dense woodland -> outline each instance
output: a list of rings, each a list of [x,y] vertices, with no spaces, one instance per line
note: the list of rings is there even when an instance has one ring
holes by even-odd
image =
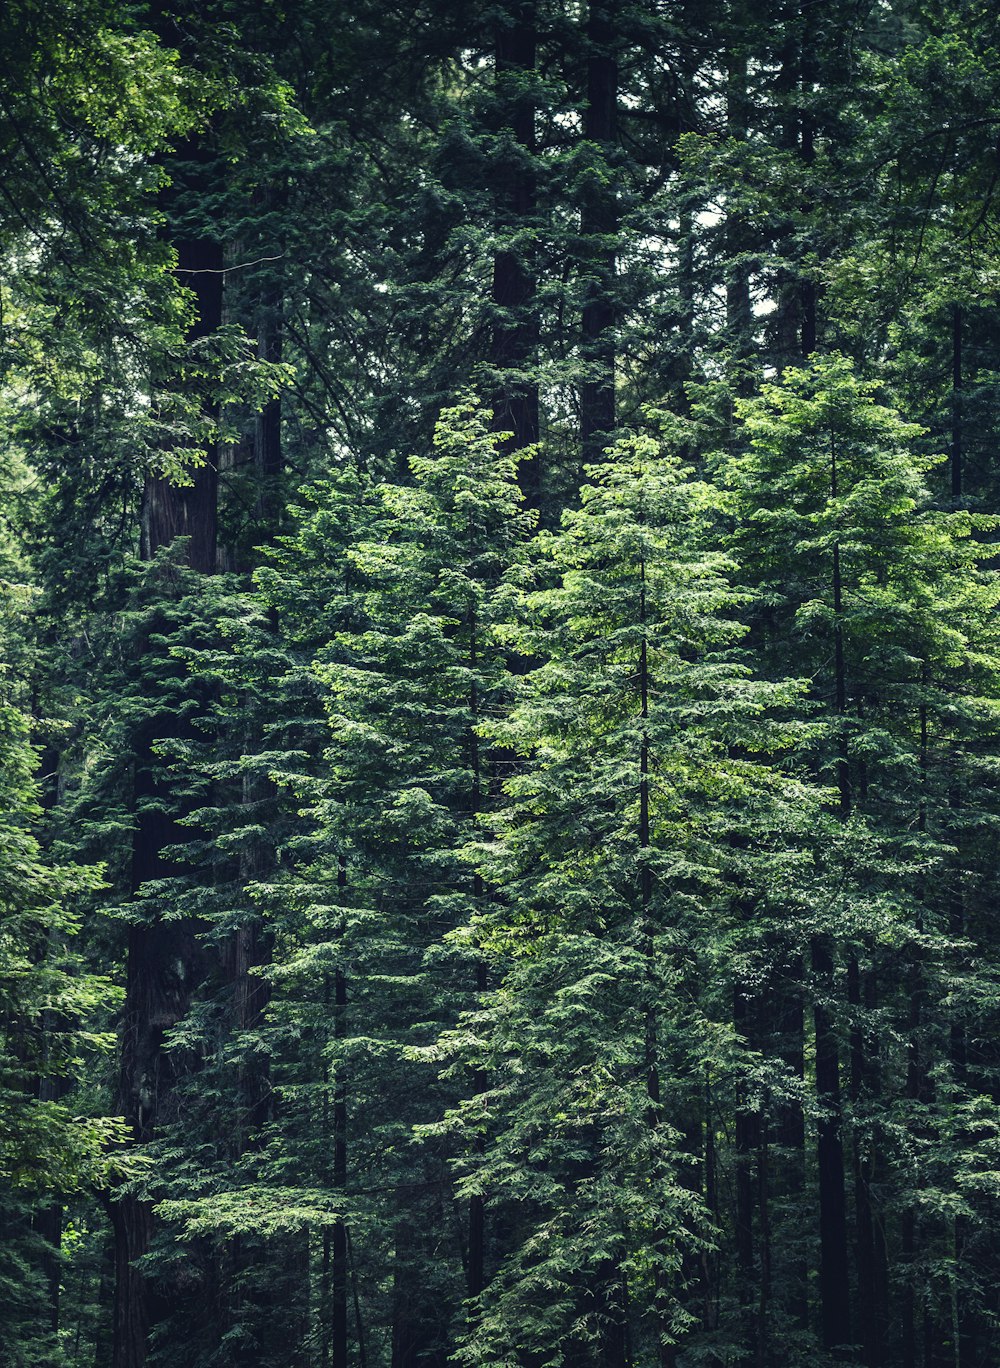
[[[988,0],[6,0],[0,12],[0,1363],[8,1368],[819,1368],[997,1368],[1000,1337],[1000,18]]]

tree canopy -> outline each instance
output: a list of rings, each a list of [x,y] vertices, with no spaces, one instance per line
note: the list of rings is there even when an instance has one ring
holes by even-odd
[[[1000,1360],[1000,661],[997,470],[1000,21],[983,3],[576,0],[141,3],[11,0],[0,15],[0,416],[0,1360],[14,1368],[825,1368],[984,1368]]]

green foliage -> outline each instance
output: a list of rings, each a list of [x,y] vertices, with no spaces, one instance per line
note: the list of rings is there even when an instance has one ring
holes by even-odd
[[[734,612],[747,596],[732,585],[733,562],[712,547],[720,499],[645,436],[615,447],[607,466],[591,470],[578,511],[565,513],[560,532],[540,536],[530,572],[514,571],[510,583],[512,618],[498,633],[537,665],[521,679],[510,716],[484,726],[486,735],[519,756],[485,870],[495,901],[470,928],[499,982],[454,1041],[491,1081],[454,1119],[474,1146],[464,1165],[464,1189],[516,1210],[517,1241],[484,1294],[463,1357],[475,1363],[513,1362],[520,1352],[554,1363],[574,1345],[598,1344],[624,1305],[647,1352],[685,1337],[695,1323],[679,1295],[686,1260],[713,1248],[711,1216],[693,1188],[685,1132],[706,1071],[732,1068],[735,1047],[726,1018],[717,948],[734,929],[736,912],[782,861],[794,868],[794,842],[817,815],[817,795],[772,765],[797,734],[790,716],[802,685],[755,680],[737,649],[743,632]],[[744,849],[752,825],[757,853]]]
[[[1000,649],[997,633],[997,18],[980,2],[896,0],[873,7],[496,3],[326,4],[236,0],[135,8],[110,0],[13,0],[0,15],[0,244],[0,1316],[0,1358],[13,1366],[400,1368],[640,1368],[984,1365],[998,1360],[1000,1230],[997,1188]]]

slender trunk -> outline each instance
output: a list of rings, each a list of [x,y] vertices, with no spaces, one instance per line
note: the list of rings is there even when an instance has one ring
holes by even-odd
[[[850,1309],[845,1179],[841,1124],[839,1057],[836,1035],[826,1001],[832,996],[834,987],[834,961],[826,937],[816,936],[812,945],[812,962],[817,994],[814,1009],[816,1091],[823,1111],[817,1126],[820,1221],[820,1291],[822,1336],[825,1347],[832,1348],[850,1342]]]
[[[97,1292],[97,1321],[94,1336],[93,1355],[89,1368],[103,1368],[111,1361],[115,1318],[116,1256],[118,1244],[114,1231],[113,1211],[105,1204],[109,1219],[108,1232],[101,1251],[99,1276]],[[81,1304],[79,1314],[77,1341],[81,1338],[81,1325],[85,1307]],[[74,1359],[74,1368],[77,1368],[78,1355]]]
[[[727,322],[734,359],[737,365],[736,385],[739,393],[748,393],[750,385],[749,377],[743,374],[743,365],[752,353],[752,312],[749,268],[741,258],[746,246],[746,226],[731,209],[726,216],[725,236],[728,271],[726,285]],[[726,57],[727,129],[730,137],[739,141],[745,140],[748,131],[749,105],[747,97],[747,55],[742,33],[739,29],[740,4],[733,4],[731,8],[731,30]]]
[[[581,200],[581,236],[588,252],[584,267],[587,278],[582,315],[581,358],[585,366],[581,390],[581,445],[584,464],[599,460],[615,427],[616,403],[615,279],[617,262],[615,239],[619,227],[617,194],[608,174],[617,132],[617,101],[618,69],[614,53],[616,0],[590,0],[587,25],[587,96],[584,117],[584,138],[597,146],[601,162],[599,173],[592,176]]]
[[[509,432],[508,449],[518,451],[537,443],[539,435],[538,381],[528,375],[538,340],[534,270],[526,245],[536,210],[535,143],[535,100],[529,84],[536,62],[535,0],[521,0],[495,24],[496,95],[502,109],[502,130],[510,138],[509,151],[495,174],[496,220],[502,244],[494,253],[492,291],[494,315],[490,360],[494,369],[500,373],[493,401],[494,423],[499,431]],[[537,453],[519,465],[518,479],[528,507],[537,509],[541,501],[541,473]]]
[[[858,1300],[858,1329],[864,1363],[869,1368],[879,1368],[885,1360],[879,1334],[880,1322],[877,1304],[876,1248],[875,1225],[871,1199],[873,1160],[870,1142],[864,1139],[859,1115],[868,1101],[869,1083],[862,1015],[863,1010],[861,972],[857,957],[852,954],[848,962],[848,998],[852,1011],[850,1046],[850,1097],[855,1119],[852,1154],[855,1208],[855,1227]]]
[[[349,1361],[348,1335],[349,1313],[348,1301],[349,1275],[348,1229],[345,1217],[337,1221],[331,1232],[332,1251],[331,1308],[330,1334],[331,1340],[332,1368],[347,1368]],[[346,1193],[348,1174],[348,1148],[347,1123],[348,1081],[342,1048],[338,1053],[333,1106],[333,1187],[338,1194]],[[334,973],[334,1038],[341,1046],[346,1036],[348,995],[346,974],[340,966]],[[345,871],[342,862],[338,877],[342,877]]]
[[[964,1287],[961,1262],[970,1228],[966,1217],[960,1215],[953,1218],[952,1229],[953,1265],[956,1271],[953,1277],[951,1299],[952,1339],[954,1354],[954,1368],[965,1368],[980,1361],[980,1318],[971,1308]],[[966,936],[965,898],[962,883],[962,858],[959,811],[963,803],[957,783],[952,783],[949,795],[949,809],[952,815],[952,840],[960,851],[953,870],[954,883],[948,898],[948,917],[949,933],[953,940],[960,941]],[[949,1044],[955,1093],[960,1097],[968,1082],[968,1044],[963,1021],[956,1016],[950,1021]]]
[[[118,1104],[136,1142],[149,1142],[169,1115],[176,1065],[164,1043],[166,1034],[187,1012],[203,956],[195,926],[188,920],[135,922],[129,929]],[[148,1251],[153,1232],[152,1209],[135,1194],[127,1191],[111,1205],[112,1223],[116,1239],[114,1333],[111,1368],[141,1368],[146,1362],[148,1329],[173,1307],[134,1265]],[[204,464],[194,470],[192,486],[178,487],[157,476],[147,479],[142,512],[142,555],[148,560],[179,536],[188,537],[187,562],[192,569],[208,574],[215,570],[217,526],[217,474],[213,450]],[[134,895],[147,882],[174,874],[177,868],[162,856],[164,847],[187,839],[174,798],[160,777],[155,749],[166,721],[153,713],[136,737],[134,792],[137,819],[132,852],[131,889]],[[197,296],[198,313],[190,337],[206,336],[221,323],[222,307],[222,249],[218,242],[200,239],[178,243],[178,274]],[[170,734],[176,736],[190,723],[174,724]]]
[[[846,1192],[841,1124],[840,1066],[837,1037],[830,1009],[835,987],[833,952],[826,936],[814,936],[810,952],[817,991],[814,1003],[815,1081],[818,1100],[822,1111],[817,1127],[820,1222],[820,1292],[822,1338],[827,1349],[851,1342]],[[841,815],[846,819],[852,810],[845,720],[846,704],[846,672],[842,625],[843,603],[840,541],[833,547],[834,667],[835,712],[840,720],[837,772]],[[839,494],[836,446],[831,433],[831,497],[836,500]]]
[[[368,1368],[367,1349],[367,1339],[362,1315],[357,1273],[355,1264],[349,1226],[345,1228],[353,1307],[358,1357],[358,1368]]]
[[[881,1355],[880,1363],[888,1362],[889,1355],[890,1317],[889,1255],[886,1239],[885,1212],[873,1206],[874,1248],[873,1298],[876,1356]],[[883,1097],[882,1066],[877,1039],[865,1057],[865,1065],[873,1099],[876,1103]],[[877,981],[874,969],[863,977],[863,996],[865,1009],[871,1019],[878,1006]],[[873,1147],[869,1167],[869,1185],[874,1187],[883,1162],[877,1147]]]
[[[656,931],[652,917],[652,874],[650,866],[651,835],[649,777],[650,768],[649,719],[650,678],[647,635],[646,564],[644,553],[640,563],[639,619],[642,632],[639,667],[639,696],[641,727],[639,765],[639,851],[640,919],[645,950],[648,999],[644,1018],[644,1046],[647,1100],[647,1123],[654,1132],[661,1125],[661,1089],[658,1036],[657,1001]],[[673,1368],[676,1355],[669,1324],[670,1310],[669,1290],[663,1273],[658,1265],[655,1276],[655,1316],[660,1368]],[[666,1249],[666,1232],[658,1230],[655,1235],[655,1254],[661,1257]]]
[[[963,372],[962,346],[963,340],[963,318],[961,306],[955,303],[952,312],[952,378],[950,474],[951,495],[954,500],[960,500],[963,494],[963,423],[962,406]]]
[[[482,769],[477,728],[480,716],[478,683],[479,653],[477,616],[474,608],[470,613],[469,634],[469,659],[471,686],[469,702],[471,723],[468,738],[470,761],[470,817],[474,824],[481,807]],[[485,1284],[485,1197],[476,1193],[469,1200],[468,1232],[467,1294],[470,1300],[479,1296]],[[482,994],[487,989],[487,971],[485,962],[478,960],[475,967],[476,994]],[[482,1096],[487,1090],[488,1082],[484,1070],[476,1069],[473,1081],[474,1093]],[[473,880],[474,905],[479,906],[485,892],[481,876],[477,871]],[[476,1153],[482,1155],[484,1148],[483,1136],[476,1136]]]
[[[817,69],[812,28],[813,17],[804,3],[800,7],[801,46],[800,51],[800,67],[802,108],[800,138],[800,150],[807,177],[811,176],[815,157],[815,133],[813,117],[809,104],[816,83]],[[818,337],[817,286],[815,280],[803,276],[800,281],[801,317],[801,350],[805,358],[816,352]],[[803,207],[806,220],[814,211],[813,201],[810,193]]]
[[[270,996],[267,978],[255,971],[271,960],[271,937],[265,933],[258,915],[248,911],[223,952],[224,968],[233,990],[232,1028],[241,1035],[254,1031],[263,1018]],[[232,1139],[233,1156],[243,1155],[270,1117],[272,1097],[267,1059],[248,1048],[242,1050],[236,1080],[238,1103],[237,1122]],[[239,862],[238,881],[242,888],[266,878],[273,870],[272,852],[263,842],[253,842],[242,847]],[[249,811],[258,799],[252,778],[244,775],[240,797],[243,810],[253,819]]]
[[[694,245],[695,241],[694,218],[689,206],[679,206],[676,244],[677,250],[677,282],[679,309],[677,337],[671,363],[664,378],[665,390],[672,411],[682,414],[690,413],[690,398],[686,387],[694,375],[696,344],[696,287]],[[700,459],[699,454],[684,447],[683,452],[685,459]]]
[[[745,1082],[741,1079],[737,1081],[735,1107],[735,1247],[739,1298],[745,1335],[745,1347],[738,1361],[745,1366],[757,1363],[760,1345],[759,1325],[754,1300],[754,1290],[757,1286],[754,1235],[755,1190],[754,1167],[760,1145],[759,1112],[750,1107]],[[736,1033],[752,1048],[756,1034],[752,1020],[752,1004],[742,986],[736,985],[733,995],[733,1022]]]
[[[281,397],[275,396],[267,402],[257,415],[255,422],[255,470],[258,480],[257,512],[263,535],[274,535],[283,512],[282,493],[282,478],[284,466],[281,425],[282,415]],[[280,278],[272,280],[262,289],[257,327],[257,356],[260,361],[277,365],[283,360],[283,320],[284,298],[283,282]]]
[[[718,1228],[720,1224],[714,1107],[710,1075],[706,1070],[704,1097],[705,1137],[705,1198],[706,1210],[713,1226]],[[717,1328],[720,1316],[721,1285],[718,1252],[712,1249],[706,1249],[703,1254],[703,1277],[704,1299],[703,1322],[706,1330],[710,1332]]]
[[[64,1214],[62,1203],[56,1199],[36,1209],[32,1217],[32,1230],[45,1242],[40,1262],[48,1290],[49,1322],[53,1334],[58,1335],[60,1324],[60,1299],[63,1268],[61,1252]],[[59,1102],[70,1091],[71,1081],[51,1065],[51,1050],[56,1033],[73,1031],[74,1023],[69,1017],[47,1008],[42,1015],[42,1055],[39,1075],[35,1080],[35,1091],[41,1103]],[[39,772],[40,805],[46,813],[52,813],[60,798],[60,756],[54,748],[46,747],[42,753]],[[45,936],[41,948],[42,958],[50,957],[58,948],[57,939],[51,929]],[[40,710],[37,699],[33,699],[32,714],[38,717]]]
[[[759,1235],[759,1278],[757,1308],[757,1368],[765,1368],[770,1343],[768,1329],[771,1306],[772,1256],[769,1187],[770,1152],[767,1121],[767,1109],[763,1108],[758,1125],[757,1181],[757,1212]]]
[[[796,1097],[782,1099],[778,1108],[775,1130],[775,1141],[781,1157],[776,1169],[773,1187],[777,1198],[783,1199],[789,1211],[792,1229],[784,1240],[779,1232],[777,1250],[783,1272],[777,1278],[792,1324],[803,1332],[808,1324],[808,1268],[796,1222],[797,1216],[804,1208],[806,1181],[805,1126],[802,1104]],[[803,1002],[804,967],[801,954],[792,959],[785,982],[779,986],[776,1020],[779,1055],[792,1079],[802,1083],[805,1071],[805,1020]]]
[[[61,1283],[63,1271],[61,1251],[63,1228],[63,1208],[60,1202],[51,1202],[35,1212],[32,1219],[32,1230],[46,1243],[41,1258],[41,1264],[48,1291],[49,1326],[54,1335],[58,1335],[60,1324]]]
[[[779,132],[780,148],[791,157],[799,150],[800,129],[796,98],[799,83],[800,61],[798,23],[798,7],[793,0],[788,0],[784,17],[783,31],[775,89],[776,100],[784,115]],[[801,359],[801,301],[794,266],[782,264],[778,269],[775,284],[776,303],[774,345],[776,366],[779,371]],[[780,263],[792,262],[795,228],[792,220],[785,218],[776,225],[773,254]]]
[[[323,1232],[320,1288],[321,1298],[321,1368],[347,1368],[349,1361],[349,1232],[346,1219],[342,1218]],[[348,1078],[342,1046],[347,1034],[348,980],[343,967],[339,965],[334,972],[333,991],[333,1036],[337,1045],[332,1107],[325,1101],[323,1111],[324,1134],[332,1135],[332,1160],[326,1175],[332,1189],[340,1195],[346,1194],[348,1175]],[[347,860],[339,855],[337,882],[341,897],[347,885]],[[324,985],[324,1002],[329,1005],[329,978]],[[326,1069],[326,1097],[329,1092],[329,1064]]]

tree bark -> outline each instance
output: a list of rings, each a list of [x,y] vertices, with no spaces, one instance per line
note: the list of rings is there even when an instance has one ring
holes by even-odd
[[[186,1015],[202,961],[196,927],[189,921],[136,921],[129,930],[118,1103],[137,1144],[149,1141],[168,1117],[176,1064],[164,1044],[165,1034]],[[148,1251],[153,1232],[152,1209],[134,1193],[126,1192],[111,1205],[116,1245],[116,1278],[112,1368],[143,1368],[147,1357],[146,1340],[150,1327],[169,1309],[135,1264]],[[141,553],[148,560],[179,536],[189,537],[186,559],[191,569],[207,574],[215,572],[218,484],[214,450],[195,471],[191,487],[179,487],[156,475],[148,478],[143,498]],[[153,712],[135,739],[134,800],[137,812],[130,884],[133,895],[147,882],[177,872],[162,854],[164,847],[184,840],[188,833],[179,824],[176,800],[160,779],[154,745],[165,735],[178,736],[187,725]],[[191,341],[209,334],[222,323],[222,245],[203,238],[177,243],[178,270],[182,281],[194,290],[198,314],[189,334]]]
[[[963,315],[961,305],[955,304],[952,310],[952,376],[950,474],[951,497],[957,501],[963,496],[963,416],[962,411],[963,365],[962,351],[963,337]]]
[[[738,1283],[738,1297],[742,1309],[746,1346],[739,1362],[747,1366],[757,1363],[760,1344],[760,1328],[754,1304],[755,1270],[754,1225],[755,1195],[754,1166],[760,1143],[759,1113],[751,1109],[744,1082],[739,1081],[736,1088],[735,1109],[735,1247]],[[743,988],[737,984],[733,993],[733,1023],[736,1031],[752,1048],[755,1034],[751,1018],[751,1004]]]
[[[750,357],[752,349],[752,328],[753,320],[749,268],[740,258],[746,247],[746,227],[731,208],[726,212],[725,239],[728,270],[726,285],[727,322],[734,358],[738,368],[736,382],[740,394],[749,393],[750,377],[742,373],[744,368],[740,364]],[[746,140],[749,118],[749,104],[747,96],[748,61],[740,23],[742,19],[741,5],[733,4],[731,14],[731,27],[726,56],[726,112],[727,130],[731,138],[741,141]]]
[[[529,373],[537,344],[538,328],[535,306],[535,275],[526,244],[536,209],[535,138],[535,99],[528,85],[536,63],[535,0],[521,0],[495,22],[495,74],[501,136],[510,140],[495,178],[496,223],[503,245],[498,246],[493,259],[492,299],[494,320],[489,360],[500,379],[492,402],[496,430],[511,433],[504,446],[515,453],[539,441],[538,385]],[[518,480],[528,508],[540,508],[542,474],[537,453],[519,463]],[[521,235],[518,243],[509,241],[511,234]]]
[[[841,1108],[839,1055],[835,1031],[824,999],[832,995],[834,983],[834,960],[825,938],[817,935],[812,945],[812,966],[816,981],[817,996],[814,1008],[816,1092],[823,1113],[818,1123],[818,1161],[820,1224],[820,1291],[822,1336],[825,1347],[831,1349],[851,1342],[846,1200],[843,1147],[841,1133]]]
[[[597,145],[600,164],[589,179],[581,202],[581,234],[587,254],[582,266],[586,274],[582,315],[581,358],[585,366],[581,390],[581,445],[584,464],[599,461],[615,427],[616,411],[615,279],[617,262],[618,198],[608,171],[614,160],[617,131],[618,70],[614,47],[616,10],[614,0],[590,0],[587,24],[587,87],[584,120],[584,139]]]
[[[865,1368],[881,1368],[885,1361],[885,1307],[881,1303],[883,1279],[879,1244],[871,1194],[874,1169],[874,1156],[870,1142],[863,1143],[857,1115],[873,1092],[871,1071],[861,1018],[861,1013],[874,1007],[874,986],[872,973],[862,975],[856,956],[851,955],[848,964],[848,996],[853,1016],[850,1044],[850,1096],[855,1115],[855,1130],[852,1147],[855,1217],[856,1262],[858,1297],[858,1331]]]

